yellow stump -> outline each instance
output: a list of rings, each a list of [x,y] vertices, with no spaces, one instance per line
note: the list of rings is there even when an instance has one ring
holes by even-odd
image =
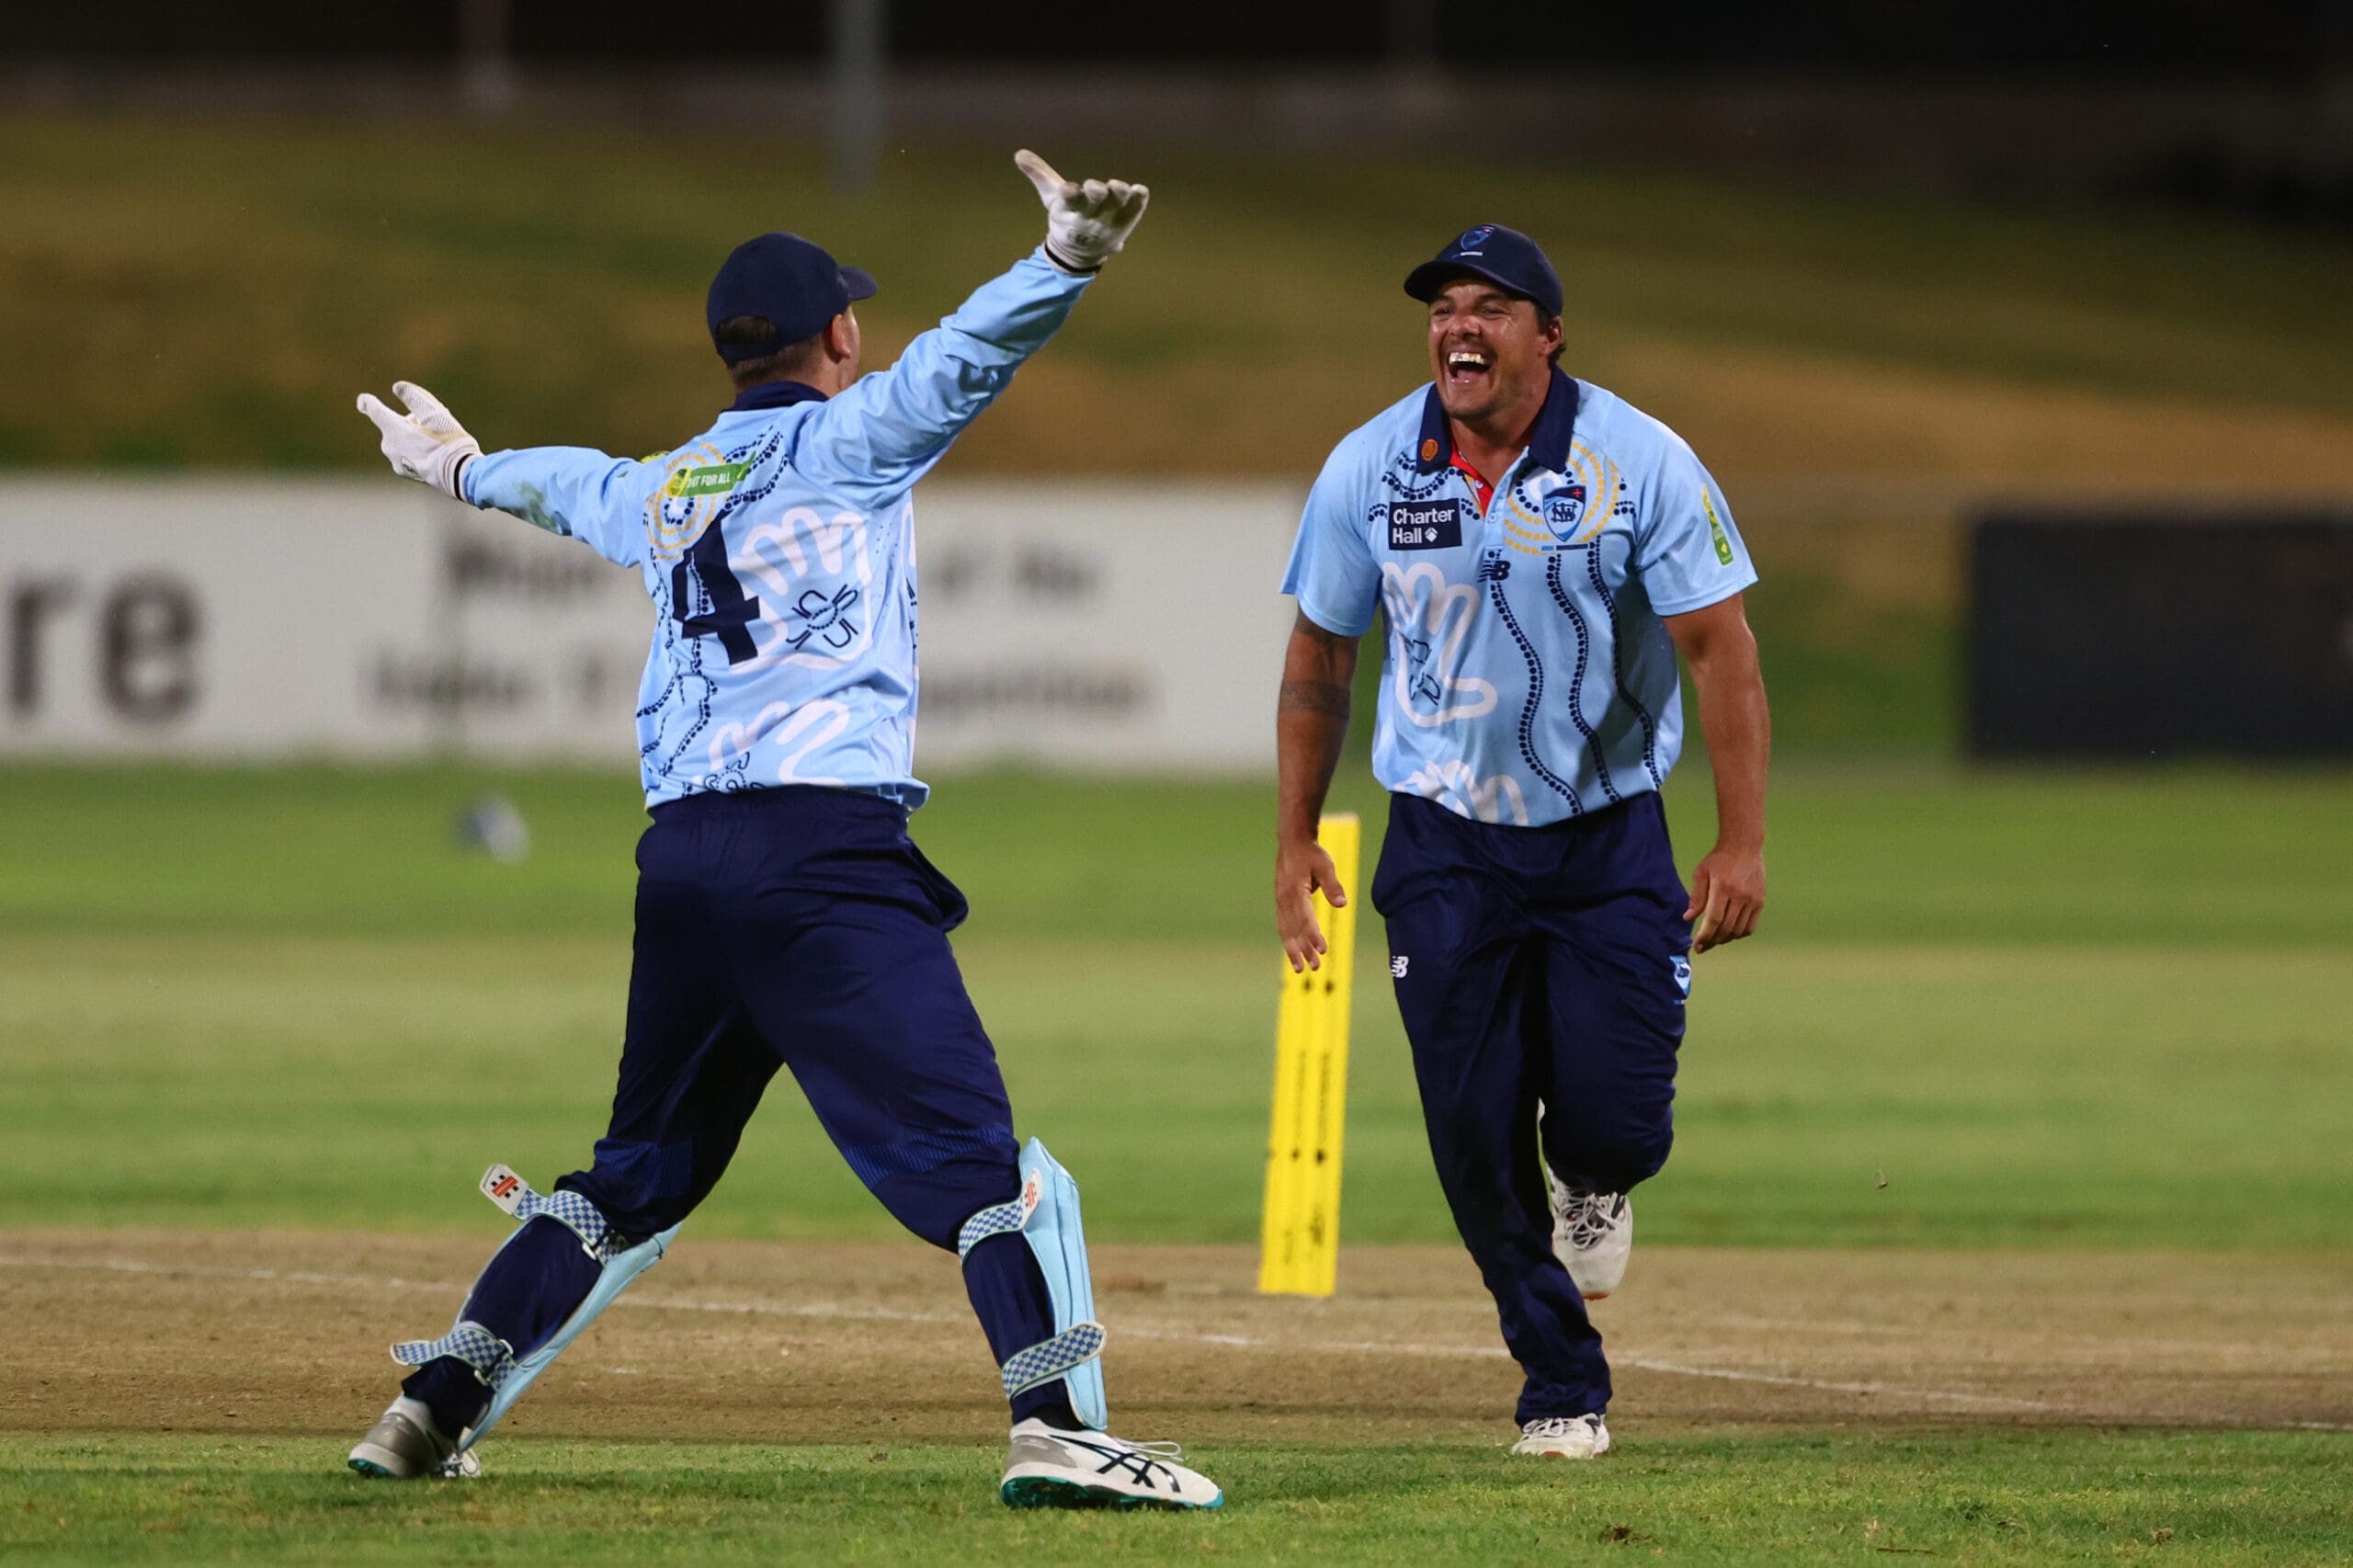
[[[1332,859],[1350,903],[1335,911],[1318,892],[1313,903],[1328,946],[1320,968],[1295,974],[1284,959],[1278,1029],[1274,1093],[1262,1238],[1261,1292],[1330,1296],[1336,1289],[1349,1015],[1358,902],[1364,896],[1358,876],[1361,826],[1353,813],[1325,815],[1319,825],[1319,842]]]

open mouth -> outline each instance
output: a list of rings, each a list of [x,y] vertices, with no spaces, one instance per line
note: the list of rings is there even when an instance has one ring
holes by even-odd
[[[1468,347],[1456,347],[1447,351],[1444,362],[1446,381],[1449,386],[1466,388],[1481,384],[1493,374],[1493,358],[1483,350]]]

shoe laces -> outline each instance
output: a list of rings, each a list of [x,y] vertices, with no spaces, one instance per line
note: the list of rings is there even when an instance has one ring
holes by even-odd
[[[1097,1473],[1107,1474],[1115,1469],[1124,1471],[1141,1483],[1155,1487],[1154,1471],[1165,1476],[1170,1488],[1181,1492],[1181,1481],[1171,1462],[1182,1458],[1182,1446],[1173,1442],[1136,1443],[1104,1432],[1084,1434],[1067,1433],[1059,1434],[1067,1446],[1092,1452],[1104,1460]]]
[[[1132,1451],[1164,1460],[1181,1460],[1184,1451],[1181,1443],[1171,1441],[1136,1442],[1102,1434],[1109,1441],[1117,1443]]]
[[[1612,1193],[1591,1193],[1565,1187],[1560,1189],[1563,1218],[1568,1225],[1572,1244],[1582,1251],[1596,1244],[1618,1225],[1624,1211],[1623,1195]]]
[[[1522,1428],[1524,1436],[1531,1437],[1565,1437],[1584,1427],[1598,1427],[1601,1418],[1594,1414],[1570,1417],[1542,1418],[1526,1423]]]

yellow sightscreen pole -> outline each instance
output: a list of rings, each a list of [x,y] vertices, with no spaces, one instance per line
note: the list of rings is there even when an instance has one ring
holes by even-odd
[[[1361,825],[1354,813],[1336,813],[1321,819],[1318,842],[1331,858],[1350,903],[1335,911],[1318,892],[1313,903],[1328,945],[1320,968],[1297,974],[1283,961],[1262,1241],[1260,1292],[1330,1296],[1336,1285],[1350,1001],[1358,903],[1363,895],[1358,878]]]

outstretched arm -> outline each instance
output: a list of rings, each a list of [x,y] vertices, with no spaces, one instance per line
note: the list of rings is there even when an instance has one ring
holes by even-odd
[[[1315,915],[1313,894],[1320,890],[1336,909],[1348,902],[1331,858],[1317,842],[1318,824],[1348,723],[1351,682],[1358,653],[1358,638],[1328,631],[1302,612],[1296,619],[1287,650],[1278,707],[1279,812],[1275,897],[1278,927],[1294,972],[1319,968],[1326,942]]]
[[[360,394],[358,409],[380,428],[381,449],[397,474],[426,483],[472,506],[505,510],[551,532],[582,539],[608,560],[632,565],[643,558],[643,507],[650,466],[585,448],[540,448],[487,454],[433,393],[402,381],[392,388],[406,410],[398,413],[370,393]]]
[[[996,398],[1023,361],[1049,340],[1073,310],[1079,295],[1141,222],[1151,193],[1146,186],[1117,180],[1066,181],[1035,153],[1023,150],[1015,160],[1045,205],[1049,231],[1039,250],[980,289],[937,327],[917,336],[890,369],[859,379],[813,417],[804,442],[834,461],[843,481],[874,480],[896,489],[942,457],[956,437]]]
[[[1695,921],[1692,949],[1696,953],[1753,934],[1765,901],[1765,800],[1770,744],[1769,716],[1755,637],[1745,620],[1741,594],[1664,621],[1690,669],[1715,784],[1718,824],[1717,844],[1694,869],[1688,919]]]

